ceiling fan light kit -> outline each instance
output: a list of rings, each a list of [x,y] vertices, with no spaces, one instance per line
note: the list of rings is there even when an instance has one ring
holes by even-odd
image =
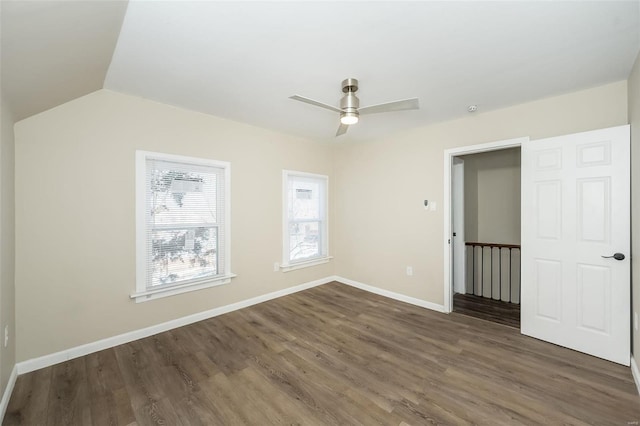
[[[356,110],[355,112],[345,112],[341,113],[340,117],[340,121],[342,124],[349,125],[356,124],[359,120],[359,115]]]
[[[336,112],[340,113],[340,125],[336,133],[336,137],[346,133],[348,126],[358,123],[360,114],[369,114],[404,110],[419,109],[419,103],[418,98],[407,99],[375,105],[359,108],[359,100],[355,93],[358,89],[358,80],[354,78],[346,78],[341,84],[344,95],[340,102],[340,109],[333,106],[298,95],[294,95],[289,98],[317,106]]]

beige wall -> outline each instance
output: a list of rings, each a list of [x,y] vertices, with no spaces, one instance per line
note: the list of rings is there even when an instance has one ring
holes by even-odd
[[[443,253],[444,247],[442,206],[443,202],[443,151],[450,148],[526,136],[535,139],[627,124],[627,84],[623,81],[595,88],[485,113],[476,113],[465,118],[416,129],[374,142],[336,145],[334,160],[334,180],[338,183],[334,192],[336,274],[340,276],[413,297],[439,304],[443,304]],[[437,202],[437,211],[426,211],[422,205],[424,198]],[[405,274],[405,266],[413,266],[413,277]],[[427,111],[438,106],[429,106],[428,101],[423,106]]]
[[[366,143],[326,145],[133,97],[102,90],[30,118],[16,124],[16,357],[19,362],[331,275],[338,275],[426,301],[443,304],[443,151],[449,148],[525,136],[533,139],[627,124],[627,82],[616,83],[408,131],[391,138]],[[135,286],[134,151],[140,149],[230,161],[232,165],[232,270],[239,276],[229,285],[138,304],[128,299]],[[289,169],[328,174],[331,180],[331,251],[335,258],[331,263],[284,274],[271,269],[281,256],[281,169]],[[421,204],[425,198],[437,203],[437,211],[426,211]],[[414,276],[405,276],[405,266],[414,266]]]
[[[5,101],[4,96],[0,96],[0,114],[1,118],[0,129],[0,395],[4,390],[15,363],[15,298],[14,275],[14,159],[14,124],[12,112]],[[4,330],[7,326],[10,339],[6,348],[4,346]]]
[[[464,161],[464,184],[465,240],[489,243],[520,244],[520,148],[513,148],[483,153],[461,156]]]
[[[330,146],[105,90],[101,90],[20,122],[16,123],[16,265],[17,360],[22,361],[318,279],[333,275],[333,263],[282,273],[273,271],[273,262],[281,262],[282,196],[282,169],[288,169],[329,175],[332,183],[332,159]],[[137,304],[129,298],[135,285],[134,154],[136,149],[231,161],[231,229],[232,271],[238,275],[231,284]]]
[[[640,313],[640,53],[636,60],[628,81],[628,110],[629,122],[631,125],[631,168],[632,180],[631,184],[632,190],[632,258],[632,322],[634,312]],[[636,359],[640,353],[640,333],[632,328],[633,332],[633,353]]]

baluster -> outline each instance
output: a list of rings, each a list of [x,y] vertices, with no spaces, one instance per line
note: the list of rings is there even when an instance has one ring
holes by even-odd
[[[502,301],[501,297],[502,287],[502,248],[498,246],[498,263],[499,267],[498,276],[498,281],[499,295],[498,300]]]
[[[513,282],[511,282],[512,268],[511,270],[513,263],[511,262],[511,258],[513,254],[511,247],[509,247],[509,302],[513,304],[513,300],[511,298],[511,287],[513,284]]]
[[[521,249],[519,245],[470,242],[466,242],[465,245],[471,248],[472,272],[471,276],[472,290],[474,295],[493,299],[494,259],[494,249],[496,249],[496,255],[498,256],[496,268],[498,268],[497,275],[497,300],[502,301],[503,274],[507,275],[503,284],[508,286],[508,302],[515,303],[514,298],[516,290],[514,286],[518,285],[518,294],[520,294],[521,286],[521,269],[518,264],[518,272],[517,277],[513,277],[514,259],[513,250],[518,250],[518,259],[520,259],[519,253]],[[485,247],[490,250],[489,257],[490,267],[485,271],[484,254]],[[508,257],[503,263],[503,257],[502,253],[503,249],[508,249]],[[503,265],[508,265],[509,268],[508,275],[504,269]],[[490,286],[488,291],[485,290],[485,285]],[[476,251],[480,249],[479,258]],[[513,281],[517,279],[517,283]]]

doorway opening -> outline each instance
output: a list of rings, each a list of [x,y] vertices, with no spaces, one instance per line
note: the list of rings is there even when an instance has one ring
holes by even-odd
[[[452,169],[453,267],[453,311],[520,329],[520,148],[516,147],[453,157]]]
[[[445,188],[444,211],[445,218],[444,301],[445,312],[454,312],[454,294],[456,311],[466,310],[479,312],[477,316],[484,315],[484,319],[504,319],[507,325],[519,327],[519,289],[520,275],[519,266],[520,214],[520,147],[528,138],[515,139],[446,150],[444,156],[445,163],[444,172]],[[517,267],[511,266],[515,262]]]

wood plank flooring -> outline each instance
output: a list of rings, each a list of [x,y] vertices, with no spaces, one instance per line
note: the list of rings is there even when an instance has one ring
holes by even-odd
[[[519,329],[520,327],[520,305],[469,294],[455,294],[453,298],[453,310],[454,312],[505,325]]]
[[[442,424],[526,425],[545,424],[588,425],[630,425],[640,421],[640,402],[629,368],[520,335],[518,330],[453,313],[445,315],[372,294],[338,283],[331,283],[20,376],[17,381],[5,418],[4,425],[360,425],[411,425]]]

